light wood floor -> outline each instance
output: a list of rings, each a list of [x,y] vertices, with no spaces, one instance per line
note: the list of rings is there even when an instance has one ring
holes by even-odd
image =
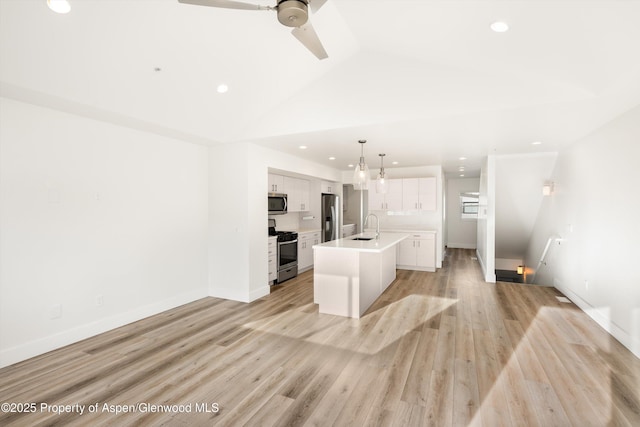
[[[39,412],[32,414],[0,413],[0,425],[103,425],[234,426],[239,425],[454,426],[640,426],[640,361],[572,304],[558,303],[555,289],[504,283],[484,284],[471,250],[449,250],[444,268],[435,273],[398,271],[398,278],[361,320],[319,314],[313,302],[311,271],[281,285],[270,295],[251,304],[206,298],[30,360],[0,370],[0,402],[100,405],[97,413],[55,415]],[[161,404],[191,405],[191,412],[136,412],[117,415],[103,411],[105,403],[112,405]],[[217,402],[220,412],[196,413],[196,403],[213,411]]]

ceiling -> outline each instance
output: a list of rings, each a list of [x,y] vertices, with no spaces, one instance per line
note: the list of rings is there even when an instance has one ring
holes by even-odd
[[[448,176],[458,176],[460,165],[465,165],[465,176],[478,176],[481,159],[486,155],[557,151],[640,103],[640,0],[579,1],[575,0],[484,1],[386,0],[330,0],[310,18],[330,57],[318,61],[277,20],[274,12],[220,9],[181,4],[176,0],[70,0],[71,12],[62,16],[48,9],[45,0],[0,0],[0,85],[1,95],[194,142],[212,145],[248,141],[344,170],[359,159],[358,139],[366,139],[365,156],[372,169],[378,164],[377,153],[385,153],[385,167],[392,177],[395,160],[399,167],[442,164]],[[508,33],[494,33],[489,25],[497,20],[510,24]],[[230,90],[222,95],[216,89],[223,82]],[[276,2],[243,0],[263,5]]]

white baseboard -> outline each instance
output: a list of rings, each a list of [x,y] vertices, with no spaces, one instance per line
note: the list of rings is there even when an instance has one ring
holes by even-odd
[[[418,266],[402,265],[396,265],[397,270],[398,269],[407,270],[421,271],[430,272],[436,272],[436,268],[434,267],[422,267]]]
[[[629,350],[637,357],[640,358],[640,340],[622,329],[613,322],[611,320],[601,309],[593,306],[573,292],[561,286],[556,286],[556,288],[566,296],[584,312]]]
[[[476,244],[464,243],[447,243],[447,247],[450,248],[470,249],[477,249]]]
[[[250,301],[254,301],[265,296],[270,294],[270,286],[267,285],[258,289],[251,291],[249,297]]]
[[[478,250],[476,248],[476,257],[480,265],[486,282],[490,283],[494,283],[496,282],[496,278],[495,271],[493,271],[489,273],[487,273],[486,267],[481,256],[480,255]]]
[[[122,313],[118,313],[90,323],[82,325],[35,340],[6,349],[0,350],[0,368],[22,361],[85,339],[145,318],[208,296],[205,289],[201,291],[194,291],[179,295]]]
[[[270,294],[270,285],[266,285],[248,293],[244,292],[239,292],[235,290],[224,289],[220,289],[214,288],[210,290],[209,296],[224,299],[248,303],[256,300]]]
[[[241,302],[246,302],[246,303],[250,302],[249,295],[244,292],[239,292],[236,290],[225,289],[215,288],[210,288],[209,296],[224,299]]]

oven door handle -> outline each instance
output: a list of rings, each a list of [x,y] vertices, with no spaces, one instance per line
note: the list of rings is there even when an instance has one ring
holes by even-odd
[[[284,244],[297,243],[298,241],[298,239],[294,239],[296,240],[292,240],[279,242],[278,243],[279,246]]]

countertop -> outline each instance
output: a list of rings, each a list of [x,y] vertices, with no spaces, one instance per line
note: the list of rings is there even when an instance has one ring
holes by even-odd
[[[383,232],[404,233],[412,234],[410,233],[428,233],[437,234],[437,230],[433,230],[414,228],[403,228],[401,229],[384,229],[380,231]]]
[[[379,238],[375,240],[375,233],[366,232],[364,233],[323,243],[318,245],[314,245],[312,249],[326,249],[347,250],[363,252],[381,252],[393,246],[410,236],[405,233],[385,232],[381,232]],[[352,240],[356,237],[373,237],[373,239],[368,241]]]

